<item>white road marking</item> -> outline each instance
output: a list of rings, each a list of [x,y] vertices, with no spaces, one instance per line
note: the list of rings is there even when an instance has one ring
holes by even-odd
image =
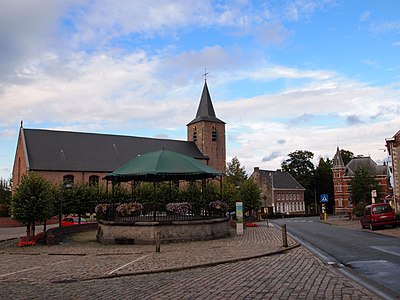
[[[37,266],[37,267],[30,268],[17,271],[9,273],[3,274],[0,275],[0,277],[4,277],[15,274],[23,272],[30,271],[36,269],[42,268],[41,266]]]
[[[400,247],[394,246],[371,246],[371,248],[373,248],[377,250],[391,254],[396,256],[400,256]]]
[[[132,261],[121,266],[116,269],[109,272],[108,275],[109,275],[127,266],[132,264],[145,258],[151,255],[152,254],[150,254],[140,257],[139,258]]]

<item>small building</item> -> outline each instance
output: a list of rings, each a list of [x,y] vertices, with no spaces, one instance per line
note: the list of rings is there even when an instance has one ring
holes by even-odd
[[[380,188],[378,192],[377,199],[384,199],[387,195],[389,186],[388,177],[388,169],[387,165],[377,165],[370,157],[358,156],[354,158],[345,166],[339,149],[338,147],[336,153],[333,159],[333,165],[332,170],[333,176],[335,209],[335,213],[350,213],[353,207],[352,203],[351,182],[355,175],[358,169],[362,167],[375,177],[375,179],[378,183]]]
[[[399,205],[400,197],[400,129],[394,136],[390,138],[386,138],[386,146],[390,160],[389,167],[389,173],[391,176],[391,183],[393,188],[393,192],[389,194],[389,198],[395,208],[396,213],[399,213],[400,209]]]
[[[202,161],[206,164],[225,174],[226,162],[225,123],[216,117],[207,84],[205,81],[196,116],[187,126],[187,141],[106,134],[49,130],[41,129],[24,129],[22,121],[19,132],[12,177],[13,185],[13,190],[18,186],[23,175],[30,171],[35,171],[51,182],[56,183],[70,182],[96,184],[102,184],[101,179],[140,154],[164,149],[177,152]]]
[[[299,215],[305,213],[305,188],[300,185],[289,173],[279,170],[274,171],[270,170],[260,170],[259,167],[254,167],[254,171],[250,177],[252,179],[257,183],[261,190],[261,210],[265,213],[280,213],[290,215]]]

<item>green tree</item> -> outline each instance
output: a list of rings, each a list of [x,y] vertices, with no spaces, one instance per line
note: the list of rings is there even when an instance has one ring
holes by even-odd
[[[32,172],[28,172],[24,177],[23,175],[21,182],[17,187],[11,201],[12,218],[22,223],[26,226],[27,241],[30,241],[31,236],[35,231],[35,222],[44,222],[52,216],[53,210],[54,196],[52,184],[36,173]]]
[[[240,189],[241,196],[243,200],[244,204],[246,210],[250,212],[258,211],[260,207],[260,204],[261,190],[255,181],[251,179],[246,179],[248,180],[243,181],[242,185]]]
[[[308,207],[315,202],[315,196],[314,192],[315,182],[315,169],[313,164],[311,160],[313,159],[314,155],[312,152],[305,150],[298,150],[288,154],[289,158],[287,160],[283,161],[281,165],[282,169],[290,174],[306,189],[305,194],[305,202]]]
[[[237,157],[233,157],[231,161],[232,162],[227,163],[226,180],[231,183],[237,186],[241,186],[240,185],[243,181],[247,180],[248,177],[245,170],[245,166],[241,166],[241,165],[238,158]]]
[[[354,158],[354,153],[348,150],[341,149],[340,152],[341,155],[345,166],[346,165]]]
[[[328,194],[328,198],[329,200],[327,206],[329,212],[333,212],[334,206],[334,190],[333,183],[332,166],[332,162],[328,157],[325,161],[323,158],[320,158],[319,163],[315,170],[315,189],[317,205],[318,206],[321,194]]]
[[[371,190],[375,190],[379,193],[379,185],[374,176],[368,172],[368,170],[360,166],[355,172],[354,176],[352,179],[350,184],[352,197],[353,206],[357,206],[358,204],[362,204],[361,207],[365,204],[371,204]]]
[[[9,213],[11,201],[11,192],[10,181],[0,178],[0,216],[7,217],[9,216]]]
[[[251,213],[259,209],[260,205],[260,197],[261,193],[260,189],[256,183],[252,179],[248,179],[248,177],[245,170],[245,166],[241,166],[239,159],[237,157],[233,157],[231,162],[227,164],[227,169],[226,176],[223,183],[223,197],[224,201],[228,203],[229,208],[233,210],[235,207],[235,202],[239,201],[243,202],[244,210]]]

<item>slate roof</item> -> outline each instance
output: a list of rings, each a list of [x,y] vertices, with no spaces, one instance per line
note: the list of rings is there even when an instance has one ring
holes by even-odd
[[[194,142],[165,139],[161,139],[129,136],[89,133],[21,128],[25,141],[29,167],[30,170],[73,171],[111,172],[123,165],[133,158],[143,153],[165,149],[183,154],[198,159],[204,159],[204,157]]]
[[[280,171],[260,170],[260,175],[268,181],[269,183],[273,182],[273,188],[276,189],[291,189],[306,190],[297,181],[296,179],[291,176],[288,172]],[[270,173],[272,175],[272,179],[270,175]]]
[[[353,158],[346,166],[345,176],[354,176],[356,171],[361,167],[362,167],[367,170],[370,174],[375,175],[387,175],[387,166],[383,165],[378,165],[369,157],[355,157],[357,158]]]
[[[214,110],[211,98],[208,88],[207,83],[205,82],[202,93],[198,109],[196,114],[196,118],[187,124],[188,125],[202,121],[206,121],[213,122],[222,123],[226,123],[216,117],[215,110]]]

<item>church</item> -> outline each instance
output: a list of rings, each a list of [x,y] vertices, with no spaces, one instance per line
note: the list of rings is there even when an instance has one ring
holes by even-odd
[[[205,81],[199,104],[195,118],[187,124],[187,141],[179,140],[105,134],[24,128],[22,121],[19,131],[18,139],[12,174],[13,190],[18,186],[23,175],[30,171],[36,172],[54,184],[65,182],[94,184],[105,185],[104,176],[112,172],[137,156],[146,153],[165,149],[183,154],[201,161],[220,172],[225,173],[226,165],[226,150],[225,123],[216,116],[206,81]]]

